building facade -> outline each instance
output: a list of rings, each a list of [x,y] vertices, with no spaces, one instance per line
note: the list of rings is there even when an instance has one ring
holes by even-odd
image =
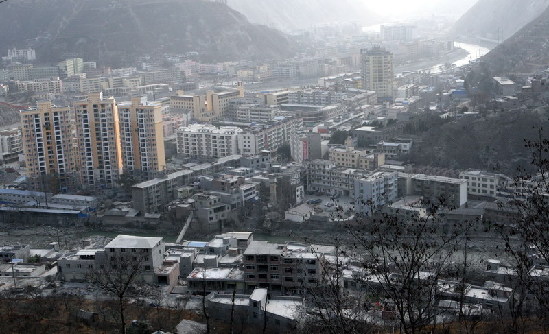
[[[122,160],[124,171],[139,170],[145,172],[152,172],[163,171],[166,167],[164,147],[163,122],[161,107],[159,104],[142,104],[140,98],[133,98],[130,104],[122,104],[118,106],[122,155]]]
[[[244,131],[237,127],[217,127],[210,125],[193,124],[191,126],[180,128],[177,133],[177,153],[189,157],[202,157],[217,158],[238,154],[238,135]]]
[[[379,100],[385,100],[392,101],[394,97],[393,87],[394,75],[393,54],[380,47],[373,47],[375,48],[361,50],[362,77],[363,83],[363,88],[370,91],[375,91]]]
[[[75,113],[76,135],[79,151],[78,155],[80,171],[81,181],[88,186],[109,187],[113,187],[117,182],[122,171],[123,165],[121,150],[120,131],[118,109],[114,98],[104,99],[102,93],[90,94],[87,99],[74,104]]]
[[[71,120],[71,111],[69,107],[57,107],[52,105],[51,102],[39,102],[36,108],[21,111],[22,137],[22,146],[25,160],[27,175],[32,178],[38,178],[42,176],[49,175],[58,177],[61,183],[67,182],[70,174],[76,170],[76,166],[75,147],[73,146]]]

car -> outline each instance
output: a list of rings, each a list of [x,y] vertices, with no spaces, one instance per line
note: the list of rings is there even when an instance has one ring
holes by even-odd
[[[311,199],[307,201],[307,204],[312,204],[314,205],[319,204],[323,201],[320,199]]]
[[[326,208],[327,207],[331,207],[334,206],[334,203],[330,202],[329,202],[325,203]]]

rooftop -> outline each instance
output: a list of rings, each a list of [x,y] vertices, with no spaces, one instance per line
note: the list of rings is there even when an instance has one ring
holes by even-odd
[[[117,237],[106,245],[105,248],[152,248],[159,244],[164,239],[161,237],[142,237],[126,235],[118,235]]]
[[[244,275],[242,271],[238,269],[234,268],[210,268],[206,269],[202,268],[195,268],[187,277],[187,279],[202,280],[202,279],[215,280],[243,280]]]

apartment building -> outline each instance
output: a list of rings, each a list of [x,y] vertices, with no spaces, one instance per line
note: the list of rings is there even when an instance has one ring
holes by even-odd
[[[303,90],[292,91],[288,93],[288,103],[291,104],[318,105],[323,106],[334,105],[342,103],[344,100],[348,98],[348,94],[330,91],[311,89]]]
[[[375,145],[381,141],[386,140],[388,135],[385,130],[376,128],[371,126],[365,126],[352,130],[353,139],[358,143],[356,144],[360,147]]]
[[[189,185],[192,179],[200,175],[218,172],[228,167],[238,167],[241,156],[237,155],[218,159],[214,164],[204,164],[191,167],[190,168],[172,173],[165,176],[142,182],[132,187],[132,202],[134,209],[143,213],[156,213],[163,212],[166,205],[172,201],[178,198],[178,188]]]
[[[290,139],[290,146],[292,159],[297,163],[301,164],[306,161],[320,159],[322,158],[321,139],[321,135],[318,133],[299,132],[292,135]]]
[[[22,134],[21,139],[23,152],[25,160],[27,175],[32,178],[37,178],[43,175],[54,175],[58,177],[62,186],[67,182],[70,174],[76,170],[76,158],[72,138],[71,115],[71,111],[69,107],[58,107],[53,105],[49,102],[38,102],[37,107],[20,111],[21,120]]]
[[[255,155],[260,153],[265,150],[271,151],[275,151],[284,144],[289,144],[291,140],[292,135],[300,131],[303,126],[303,118],[283,117],[277,117],[272,122],[261,124],[256,124],[249,127],[242,133],[238,137],[240,153],[244,155]]]
[[[240,122],[266,123],[272,121],[275,117],[279,115],[280,109],[276,107],[272,106],[263,105],[255,104],[245,104],[238,107],[235,119]]]
[[[244,131],[237,127],[217,127],[210,125],[198,124],[194,124],[187,127],[180,128],[177,133],[177,153],[189,157],[200,157],[217,158],[238,154],[238,135]]]
[[[99,272],[125,272],[132,273],[136,270],[137,278],[149,284],[165,283],[163,284],[176,283],[161,280],[167,266],[164,259],[165,251],[165,244],[162,237],[142,237],[126,235],[118,235],[103,248],[99,249],[84,249],[59,259],[58,264],[58,270],[62,278],[67,281],[84,281],[88,280],[88,275]],[[175,270],[178,271],[178,265],[172,266],[171,271]]]
[[[390,141],[380,141],[377,145],[377,151],[385,154],[387,158],[392,159],[397,157],[401,155],[410,153],[411,148],[413,143],[412,140],[392,140]]]
[[[21,129],[16,128],[10,129],[0,131],[0,160],[5,160],[11,156],[17,155],[22,152],[22,133]]]
[[[376,92],[378,100],[387,101],[392,101],[394,97],[393,87],[394,83],[394,75],[393,54],[386,50],[379,47],[374,47],[370,49],[361,49],[361,56],[363,89]]]
[[[119,104],[118,109],[119,113],[120,135],[122,154],[122,163],[125,171],[136,170],[140,170],[146,172],[152,172],[163,171],[166,167],[164,145],[163,122],[161,104],[142,104],[140,98],[135,98],[128,104]]]
[[[348,196],[354,193],[354,181],[357,174],[361,172],[351,168],[339,167],[333,162],[325,160],[312,160],[307,165],[307,187],[308,191],[324,193],[324,194]]]
[[[191,118],[195,119],[205,111],[206,105],[206,101],[204,96],[198,95],[177,95],[170,97],[170,106],[171,110],[176,111],[187,111],[191,112]]]
[[[247,290],[252,291],[256,288],[266,288],[273,294],[303,294],[308,287],[315,286],[322,278],[322,263],[324,255],[313,251],[310,246],[303,245],[295,243],[279,244],[262,241],[252,241],[244,253],[243,263],[244,271],[244,279]]]
[[[377,168],[385,164],[385,153],[375,153],[368,150],[363,150],[355,149],[352,142],[353,142],[352,138],[348,138],[345,142],[345,146],[333,146],[329,148],[329,160],[334,163],[339,167],[355,168],[359,169],[372,170]]]
[[[165,245],[162,237],[141,237],[125,235],[119,235],[105,246],[105,251],[107,258],[106,266],[110,266],[114,270],[118,269],[123,270],[125,266],[132,266],[136,265],[140,266],[140,275],[143,280],[148,283],[154,283],[154,270],[161,267],[164,259]]]
[[[38,79],[31,81],[17,81],[16,84],[17,90],[20,92],[48,93],[57,94],[62,93],[62,81],[58,78],[54,78],[50,79]]]
[[[507,188],[512,180],[508,177],[504,175],[492,173],[484,171],[464,171],[459,174],[459,179],[467,181],[467,186],[468,194],[471,195],[479,196],[496,198],[499,190]]]
[[[290,92],[288,91],[278,91],[280,92],[275,92],[263,93],[263,103],[266,105],[275,105],[288,104],[289,102],[289,96]]]
[[[58,67],[62,77],[69,77],[82,73],[84,68],[84,63],[82,58],[70,58],[65,60],[58,63]]]
[[[77,143],[79,148],[79,163],[81,180],[83,184],[94,187],[112,187],[116,184],[123,169],[118,108],[114,98],[103,98],[102,92],[101,93],[91,94],[84,100],[74,104]]]
[[[199,94],[191,95],[182,95],[171,96],[170,105],[174,110],[188,110],[192,112],[193,119],[202,122],[211,122],[220,118],[229,112],[231,100],[239,98],[244,96],[243,86],[238,88],[240,89],[236,90],[218,92],[210,91],[206,92],[206,95]]]
[[[354,182],[354,189],[355,211],[365,214],[369,214],[386,205],[393,203],[397,198],[398,173],[394,172],[377,172],[368,176],[355,179]]]
[[[465,204],[468,199],[467,180],[461,179],[438,176],[433,176],[421,174],[414,175],[401,173],[398,178],[398,197],[411,196],[422,196],[424,200],[448,207],[454,208],[458,208]]]

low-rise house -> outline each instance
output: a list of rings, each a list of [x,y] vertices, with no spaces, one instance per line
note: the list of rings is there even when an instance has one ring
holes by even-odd
[[[285,212],[285,219],[296,223],[303,223],[310,219],[311,216],[314,212],[312,208],[307,204],[301,204],[301,205],[291,208]]]
[[[214,318],[223,321],[230,321],[231,313],[233,309],[235,318],[241,323],[245,323],[247,327],[255,325],[258,328],[268,327],[270,331],[282,333],[296,329],[304,309],[303,299],[299,297],[277,296],[279,297],[269,297],[267,289],[256,288],[251,294],[238,294],[233,296],[233,294],[211,293],[207,298],[207,303],[209,314]]]
[[[189,290],[194,293],[199,294],[208,294],[214,291],[238,291],[236,292],[244,291],[245,287],[244,278],[244,274],[239,268],[195,268],[186,278]]]

